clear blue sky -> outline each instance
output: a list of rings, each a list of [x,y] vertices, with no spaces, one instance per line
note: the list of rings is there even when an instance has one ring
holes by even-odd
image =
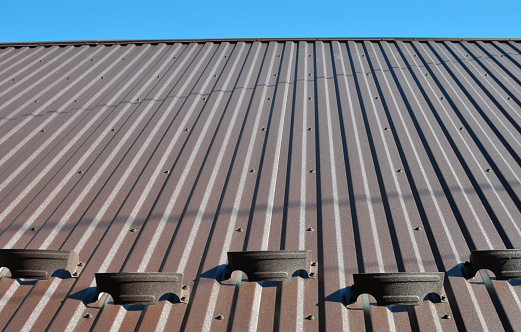
[[[521,38],[521,0],[460,1],[456,0],[420,1],[399,0],[379,1],[283,1],[225,1],[162,1],[158,0],[142,1],[101,1],[97,0],[65,1],[4,0],[0,5],[2,16],[0,20],[0,42],[75,40],[142,39],[285,37],[444,37]]]

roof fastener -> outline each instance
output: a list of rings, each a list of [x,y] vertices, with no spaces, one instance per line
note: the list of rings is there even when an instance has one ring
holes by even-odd
[[[271,100],[271,97],[268,97],[267,100]]]
[[[276,74],[272,75],[276,77],[278,75]]]
[[[103,75],[101,78],[102,79],[104,79]]]
[[[132,227],[129,231],[132,232],[136,232],[137,230],[136,229]]]
[[[170,174],[170,170],[165,170],[164,173],[166,174]]]
[[[505,55],[500,55],[500,57],[503,57]]]
[[[140,101],[140,98],[137,98],[137,101]]]
[[[33,101],[36,103],[39,101],[37,100]]]
[[[91,59],[92,62],[94,59]]]
[[[41,129],[40,132],[45,133],[46,132],[45,129]]]
[[[312,100],[312,97],[308,97],[308,100]]]
[[[67,80],[70,80],[69,76],[68,78],[67,76]]]
[[[74,102],[78,102],[77,98],[76,100],[75,98]]]
[[[317,266],[318,265],[316,261],[312,261],[311,266]]]
[[[216,318],[218,320],[224,320],[224,315],[220,314],[218,314]]]
[[[213,75],[213,77],[217,77],[217,75]]]
[[[206,100],[205,96],[204,98],[203,96],[202,100]]]
[[[185,128],[184,132],[185,131],[188,132],[189,130],[189,128]]]
[[[444,295],[441,296],[441,301],[443,302],[447,302],[447,297]]]
[[[483,75],[486,76],[488,76],[488,74]]]
[[[80,170],[76,173],[80,174],[84,174],[84,171],[82,170]]]
[[[489,172],[491,172],[491,170],[492,169],[488,168],[484,171]]]
[[[182,289],[184,290],[188,289],[188,285],[187,284],[183,284]]]
[[[72,276],[77,277],[78,276],[78,272],[74,272],[72,275]]]
[[[388,129],[388,127],[385,127],[384,130],[387,131]]]
[[[448,313],[447,313],[441,317],[443,318],[441,319],[451,319],[452,318],[450,314]]]
[[[122,60],[125,60],[125,58],[122,58]]]
[[[309,226],[306,230],[310,232],[314,231],[313,227]]]
[[[379,97],[377,96],[373,99],[379,99]]]
[[[263,131],[266,131],[266,128],[264,127],[263,126],[261,130]]]
[[[311,76],[311,73],[308,73],[308,76]]]
[[[254,169],[249,169],[251,170],[248,172],[253,173],[256,171]]]
[[[310,278],[315,278],[315,272],[311,272],[309,275]]]
[[[402,169],[397,169],[396,172],[400,173],[401,171],[402,173]]]
[[[444,97],[440,97],[440,100],[444,100]]]
[[[413,57],[416,57],[418,55],[414,54]]]
[[[280,57],[282,55],[277,55],[277,57]]]
[[[508,97],[507,100],[511,100],[511,97]]]
[[[365,57],[365,54],[360,55],[363,57]]]
[[[310,57],[313,55],[309,54],[309,58]]]
[[[160,75],[157,75],[157,78],[160,78]]]
[[[462,131],[463,129],[463,127],[459,127],[459,130]]]
[[[87,318],[92,318],[92,314],[91,313],[87,313],[84,317]]]
[[[36,231],[37,228],[33,226],[33,228],[32,226],[30,230],[32,231]]]
[[[428,76],[428,73],[425,73],[425,76]]]
[[[239,232],[243,232],[243,231],[242,227],[237,227],[239,228],[235,231]]]
[[[185,301],[186,299],[185,295],[184,297],[183,295],[180,299],[181,301]]]
[[[308,172],[311,173],[315,173],[315,170],[312,169]]]
[[[15,81],[14,77],[12,80],[13,81]]]
[[[414,228],[414,230],[419,231],[420,231],[423,229],[419,226],[418,226]]]
[[[311,131],[313,129],[310,127],[306,130]]]
[[[114,132],[115,130],[115,128],[112,128],[110,131]]]
[[[77,265],[79,266],[83,266],[84,264],[84,263],[80,261]]]
[[[316,318],[311,314],[310,314],[305,318],[308,320],[313,320]]]

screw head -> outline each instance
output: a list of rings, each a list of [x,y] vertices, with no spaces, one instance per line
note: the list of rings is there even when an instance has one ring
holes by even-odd
[[[414,230],[419,231],[424,230],[419,226],[418,226],[414,228]]]
[[[237,227],[239,228],[235,231],[239,232],[243,232],[243,231],[242,227]]]
[[[316,318],[311,314],[309,314],[306,318],[306,320],[313,320]]]
[[[443,302],[447,302],[447,297],[444,295],[441,296],[441,301]]]
[[[264,127],[261,128],[262,131],[266,131],[266,128]]]
[[[462,131],[463,129],[463,127],[459,127],[459,130]]]
[[[444,97],[440,97],[440,100],[444,100]]]
[[[164,173],[166,174],[170,174],[170,170],[165,170]]]
[[[316,261],[312,261],[311,266],[317,266],[318,265]]]
[[[46,131],[47,130],[44,129],[40,130],[40,132],[45,133]]]
[[[254,173],[256,171],[254,169],[250,169],[249,171],[250,173]]]
[[[188,285],[187,284],[183,284],[182,289],[184,290],[188,289]]]
[[[83,262],[79,262],[77,265],[79,266],[83,266],[85,264]]]
[[[312,131],[312,128],[310,127],[306,130],[311,131]]]
[[[87,313],[84,317],[87,318],[92,318],[92,314],[91,313]]]
[[[447,313],[443,315],[442,318],[443,319],[451,319],[452,318],[450,314],[448,313]]]
[[[308,100],[312,100],[312,97],[308,97]]]
[[[309,226],[306,230],[306,231],[310,232],[314,231],[313,227]]]
[[[74,272],[72,275],[72,276],[77,277],[78,276],[78,272]]]
[[[315,272],[311,272],[309,275],[310,278],[315,278]]]
[[[311,173],[315,173],[315,171],[316,170],[312,169],[308,172]]]
[[[202,100],[206,100],[205,96],[204,98],[203,96]]]
[[[488,168],[484,171],[489,172],[491,172],[491,170],[492,169]]]
[[[184,296],[183,296],[179,299],[182,301],[186,301],[186,297]]]
[[[402,171],[402,169],[397,169],[396,172],[401,173]]]
[[[379,99],[379,97],[377,96],[373,99]]]
[[[385,127],[384,130],[387,131],[388,129],[388,127]]]
[[[82,170],[80,170],[76,173],[80,174],[84,174],[84,171]]]
[[[185,130],[183,131],[188,132],[189,130],[189,128],[185,128]]]
[[[33,226],[33,228],[32,226],[30,230],[32,231],[36,231],[37,229],[37,228]]]
[[[115,128],[112,128],[110,131],[114,132],[115,130]]]
[[[216,318],[218,320],[224,320],[224,315],[220,314],[218,314]]]
[[[134,228],[132,228],[128,231],[132,232],[136,232],[137,230]]]
[[[271,97],[268,97],[267,100],[271,100]]]

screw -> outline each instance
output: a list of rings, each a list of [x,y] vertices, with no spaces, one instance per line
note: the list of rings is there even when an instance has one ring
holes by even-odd
[[[313,227],[309,226],[307,229],[307,231],[311,232],[314,231]]]
[[[276,77],[278,75],[276,74],[272,75]]]
[[[488,76],[488,74],[483,75],[486,76]]]
[[[308,100],[312,100],[312,97],[309,97]]]
[[[418,55],[414,54],[413,57],[416,57]]]
[[[507,100],[511,100],[511,97],[508,97]]]
[[[70,80],[69,76],[68,78],[67,76],[67,80]],[[13,80],[14,80],[14,79],[13,78]]]
[[[122,58],[122,60],[125,60],[125,58]]]
[[[484,171],[489,172],[491,172],[491,170],[492,169],[488,168]]]
[[[92,62],[94,59],[91,59]]]
[[[397,169],[397,170],[395,171],[399,173],[403,171],[401,169]]]
[[[388,129],[388,127],[385,127],[384,130],[387,131]]]
[[[310,57],[313,55],[309,54],[309,58]]]
[[[46,132],[45,129],[41,129],[43,130],[40,130],[40,132],[45,133]]]
[[[448,313],[447,313],[441,317],[443,318],[441,319],[451,319],[452,318],[450,314]]]
[[[500,57],[503,57],[505,55],[500,55]]]
[[[237,232],[243,232],[243,231],[242,227],[238,227]]]
[[[76,173],[80,174],[84,174],[84,171],[80,170]]]
[[[157,78],[160,78],[159,74],[158,76],[157,74]]]
[[[33,101],[36,103],[39,101],[37,100]]]
[[[315,170],[312,169],[308,172],[311,173],[315,173]]]
[[[140,101],[140,98],[137,98],[137,101]]]
[[[180,299],[181,301],[185,301],[186,299],[185,295],[184,297],[183,295]]]
[[[318,265],[316,261],[312,261],[311,266],[317,266]]]
[[[271,100],[270,96],[269,98],[268,96],[267,100]]]
[[[363,54],[360,56],[365,57],[365,55]]]
[[[187,132],[190,130],[187,128],[186,127],[184,131]]]
[[[425,76],[428,76],[428,73],[425,73]]]
[[[115,128],[112,128],[110,131],[114,132],[115,130]]]
[[[463,127],[459,127],[459,130],[462,131],[463,129]]]
[[[310,278],[314,278],[315,277],[315,273],[313,272],[312,271],[309,275]]]
[[[75,98],[74,102],[78,102],[77,98],[76,100]]]
[[[72,276],[77,277],[78,276],[78,272],[74,272],[72,275]]]
[[[213,77],[217,77],[217,75],[213,75]]]
[[[379,99],[379,97],[377,96],[373,99]]]
[[[135,228],[131,228],[130,231],[131,232],[136,232],[137,230]]]
[[[87,318],[92,318],[92,314],[91,313],[87,313],[84,317]]]
[[[277,57],[280,57],[282,55],[277,55]]]
[[[205,96],[204,98],[203,96],[202,100],[206,100]]]
[[[447,302],[447,299],[445,295],[442,295],[441,298],[442,303],[443,302]]]
[[[215,318],[218,320],[224,320],[224,315],[220,314]]]
[[[33,226],[30,230],[32,231],[36,231],[37,228]]]
[[[261,130],[263,131],[266,131],[266,128],[264,127],[263,126]]]
[[[254,169],[249,169],[251,170],[248,172],[253,173],[256,171]]]
[[[444,100],[444,97],[440,97],[440,100]]]
[[[77,265],[79,266],[83,266],[85,264],[83,262],[79,262]]]
[[[366,76],[369,76],[370,74],[371,73],[366,73]]]
[[[102,79],[104,79],[103,75],[101,78]]]
[[[170,174],[170,170],[165,170],[164,173],[166,174]]]
[[[313,129],[310,127],[306,130],[311,131]]]
[[[308,320],[313,320],[316,318],[311,314],[310,314],[305,318]]]
[[[12,80],[13,81],[15,81],[14,77]]]
[[[183,284],[182,289],[184,290],[188,289],[188,285],[187,284]]]
[[[311,73],[308,73],[308,76],[311,76]]]
[[[419,231],[420,231],[423,229],[419,226],[418,226],[414,228],[414,230]]]

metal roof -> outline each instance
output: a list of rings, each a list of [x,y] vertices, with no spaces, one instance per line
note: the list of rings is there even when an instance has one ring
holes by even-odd
[[[81,262],[74,275],[61,269],[48,280],[12,278],[7,267],[0,271],[0,329],[12,330],[228,330],[361,330],[512,330],[521,326],[521,283],[514,280],[497,280],[492,272],[482,269],[473,279],[468,275],[470,250],[521,248],[521,44],[520,40],[390,39],[333,39],[174,41],[111,41],[0,44],[0,249],[74,250]],[[357,296],[352,287],[354,273],[445,272],[442,298],[431,294],[418,306],[377,306],[373,296]],[[98,299],[95,272],[182,272],[184,297],[165,296],[155,305],[117,305],[107,293]],[[228,251],[311,250],[311,259],[317,262],[317,278],[302,270],[286,282],[253,282],[242,271],[227,272]]]

